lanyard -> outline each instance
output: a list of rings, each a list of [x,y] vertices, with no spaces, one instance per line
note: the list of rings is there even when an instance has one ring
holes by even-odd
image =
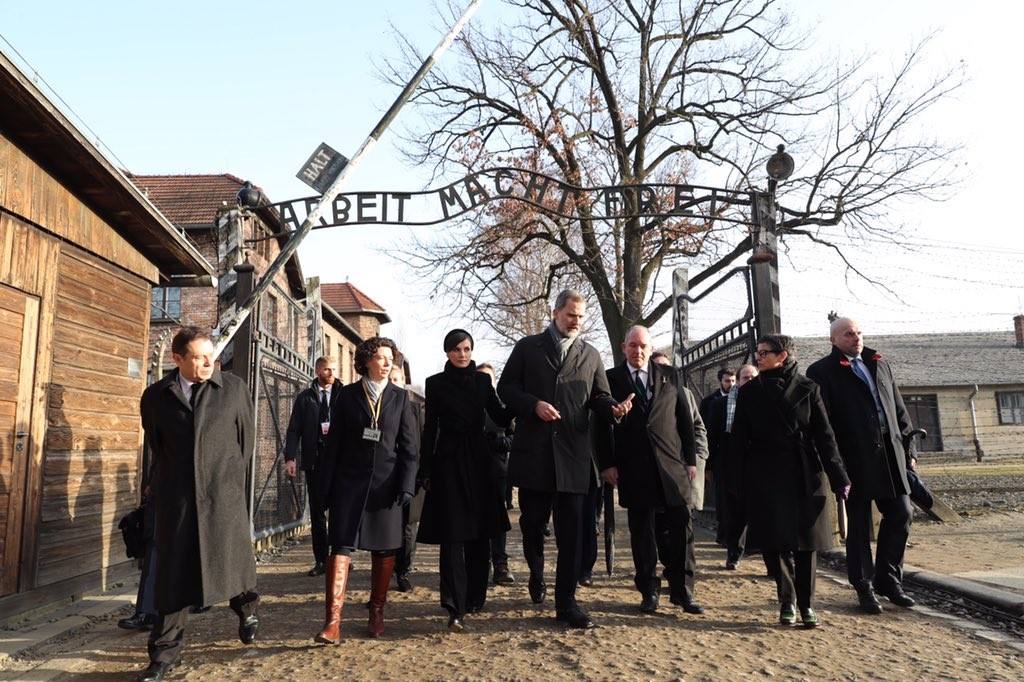
[[[381,391],[375,404],[373,401],[364,383],[362,387],[371,415],[371,428],[376,429],[378,428],[379,418],[384,390]]]

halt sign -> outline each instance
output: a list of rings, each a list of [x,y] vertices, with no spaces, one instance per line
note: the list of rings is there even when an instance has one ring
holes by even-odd
[[[321,143],[297,174],[296,177],[322,194],[337,178],[348,163],[348,159],[325,143]]]

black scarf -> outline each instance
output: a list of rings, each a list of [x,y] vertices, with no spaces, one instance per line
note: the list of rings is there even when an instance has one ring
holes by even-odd
[[[450,381],[458,385],[467,387],[475,385],[475,375],[477,371],[476,364],[472,361],[464,368],[459,368],[454,366],[451,361],[447,361],[443,371]]]
[[[792,382],[797,371],[797,364],[795,360],[787,359],[782,366],[763,371],[758,376],[758,380],[776,396],[783,394]]]

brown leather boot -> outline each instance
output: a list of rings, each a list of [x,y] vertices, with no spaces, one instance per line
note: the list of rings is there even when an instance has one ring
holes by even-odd
[[[326,612],[324,629],[314,638],[315,643],[332,644],[339,644],[341,636],[340,627],[351,561],[351,557],[342,555],[330,555],[326,563]]]
[[[368,632],[370,636],[375,638],[383,635],[384,629],[384,608],[395,562],[395,555],[382,556],[374,555],[372,558],[370,607],[368,625]]]

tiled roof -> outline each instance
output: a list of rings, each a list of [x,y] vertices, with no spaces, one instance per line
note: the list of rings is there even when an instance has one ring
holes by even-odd
[[[212,225],[215,219],[217,210],[226,202],[230,207],[236,205],[236,194],[245,182],[232,174],[182,175],[131,175],[130,178],[173,223],[181,227],[196,225]]]
[[[321,284],[321,299],[339,313],[365,313],[379,317],[382,323],[391,322],[382,305],[377,303],[351,283],[331,283]]]
[[[865,336],[865,344],[885,357],[891,365],[899,385],[905,387],[1024,384],[1024,349],[1016,348],[1014,332],[989,332],[943,333]],[[831,351],[831,345],[827,337],[794,338],[801,370]]]

